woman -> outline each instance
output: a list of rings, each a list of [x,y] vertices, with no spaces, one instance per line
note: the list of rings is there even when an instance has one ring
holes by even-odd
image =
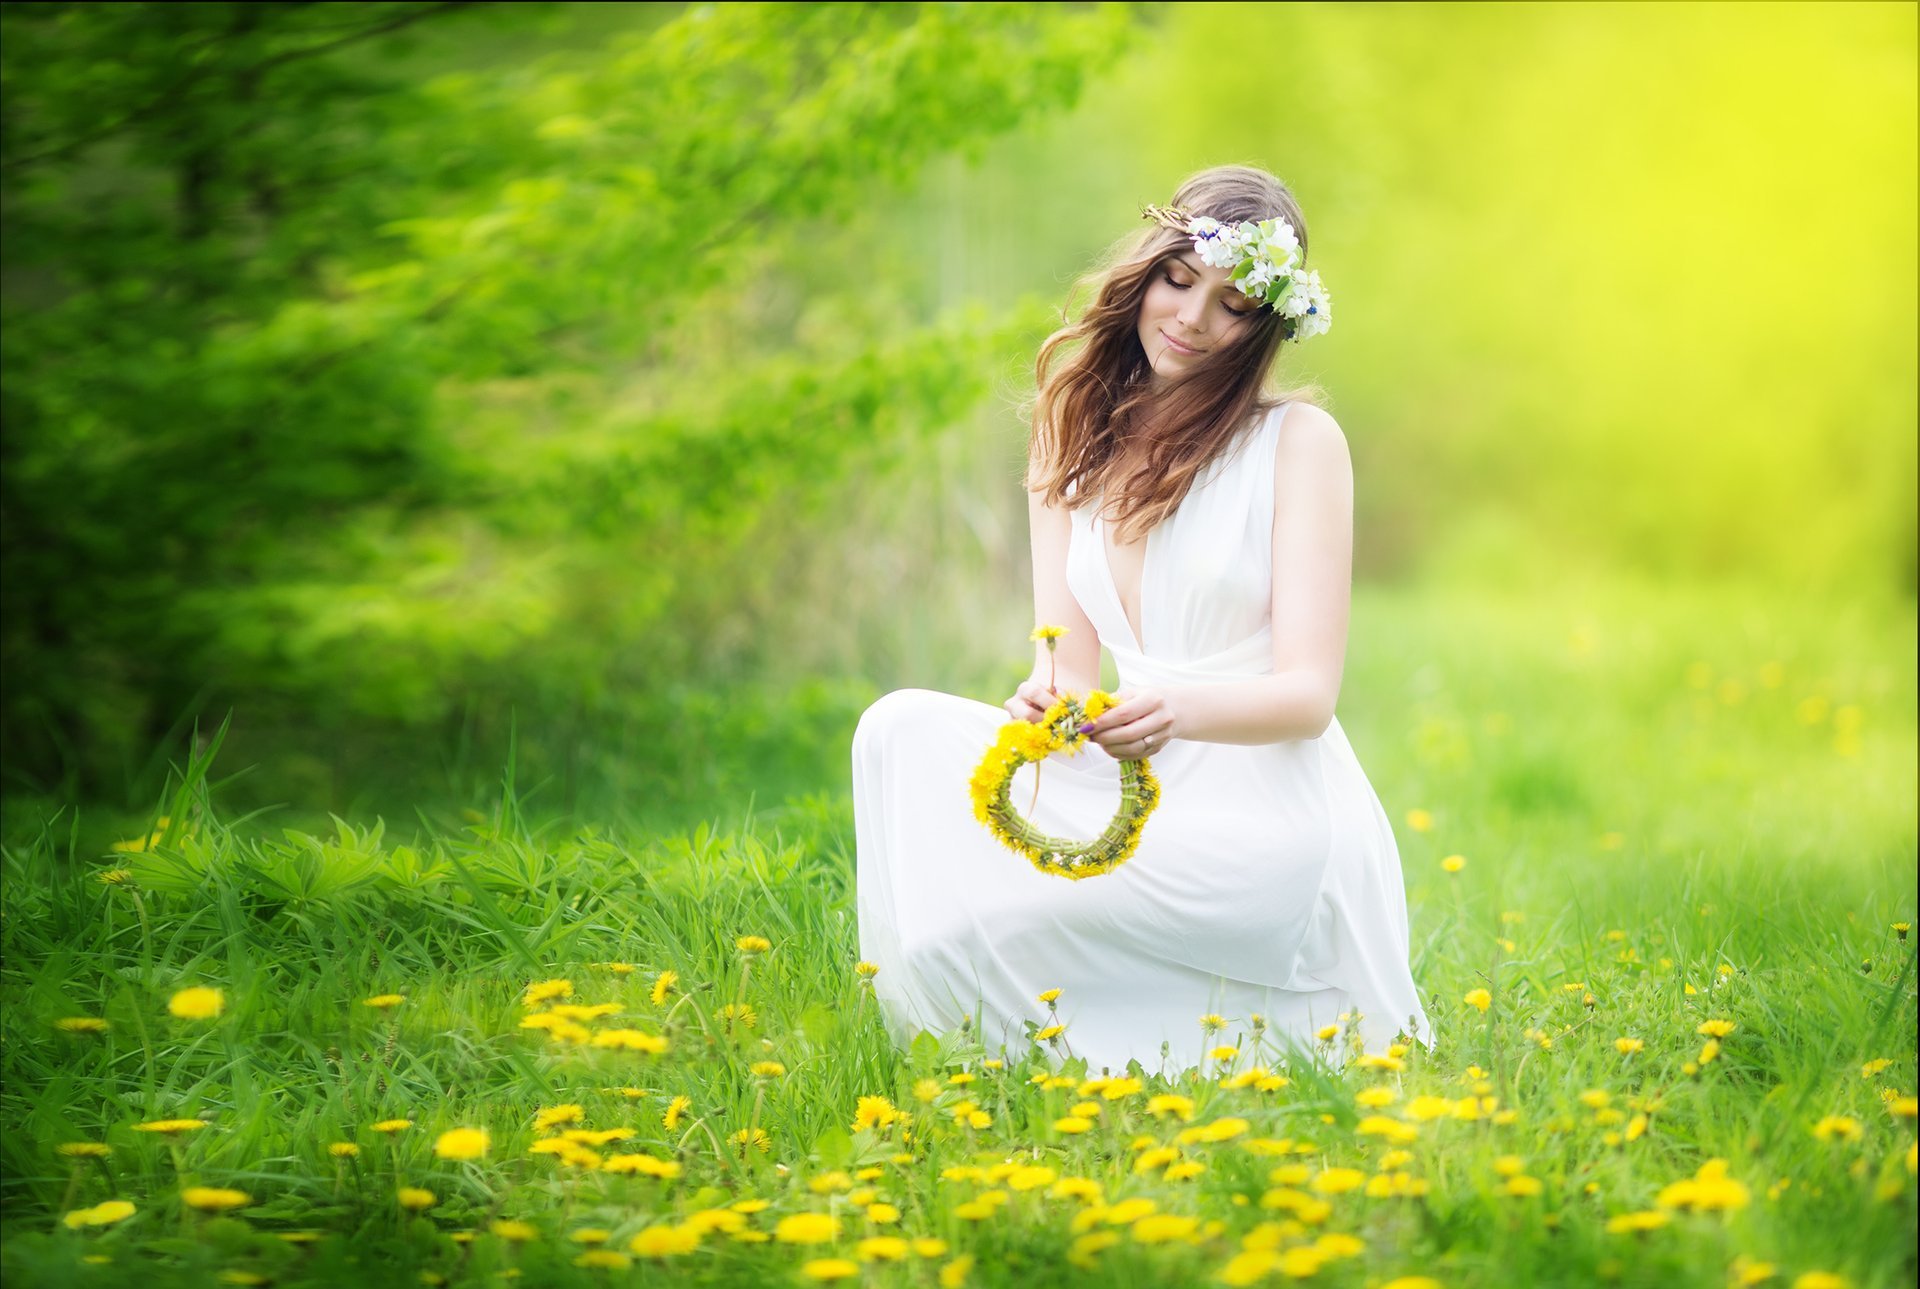
[[[1036,620],[1068,628],[1055,653],[1038,643],[1033,674],[1001,708],[925,689],[889,693],[864,713],[853,743],[860,948],[893,1037],[976,1025],[988,1048],[1023,1050],[1036,1030],[1098,1069],[1175,1073],[1221,1046],[1314,1046],[1329,1025],[1348,1030],[1330,1045],[1336,1063],[1355,1046],[1379,1052],[1401,1036],[1433,1041],[1409,972],[1408,922],[1397,849],[1386,817],[1334,714],[1343,666],[1350,598],[1352,476],[1345,440],[1334,418],[1303,398],[1262,395],[1281,344],[1325,331],[1331,311],[1316,274],[1305,270],[1306,225],[1289,190],[1265,170],[1229,165],[1191,177],[1134,246],[1100,275],[1092,307],[1040,348],[1028,470]],[[1031,821],[1048,835],[1091,838],[1114,816],[1121,760],[1149,758],[1162,792],[1131,859],[1101,876],[1072,882],[1042,873],[979,826],[968,804],[968,774],[1008,715],[1037,722],[1057,692],[1095,688],[1103,644],[1118,666],[1118,703],[1088,727],[1097,751],[1047,759]],[[1034,767],[1016,777],[1013,801],[1030,806]]]

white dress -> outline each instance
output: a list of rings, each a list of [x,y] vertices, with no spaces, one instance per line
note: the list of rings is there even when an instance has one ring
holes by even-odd
[[[989,1049],[1027,1050],[1026,1022],[1064,1024],[1068,1053],[1117,1074],[1135,1057],[1147,1072],[1172,1074],[1199,1063],[1207,1050],[1251,1033],[1250,1016],[1264,1016],[1268,1033],[1313,1047],[1315,1031],[1354,1009],[1365,1051],[1381,1051],[1403,1034],[1432,1046],[1431,1032],[1410,974],[1408,918],[1397,846],[1387,818],[1337,719],[1320,738],[1254,746],[1175,740],[1150,759],[1163,791],[1132,858],[1103,876],[1074,881],[1044,874],[1000,843],[973,817],[967,778],[1009,714],[1001,707],[945,693],[910,688],[885,695],[863,713],[852,744],[860,956],[879,968],[873,984],[893,1040],[904,1045],[920,1029],[944,1034],[971,1016]],[[1121,688],[1216,683],[1271,673],[1272,479],[1284,404],[1250,426],[1199,475],[1178,509],[1147,535],[1140,590],[1141,637],[1137,642],[1120,603],[1095,506],[1074,509],[1066,572],[1070,589],[1115,660]],[[1091,743],[1075,755],[1047,759],[1032,822],[1051,836],[1093,837],[1118,805],[1118,762]],[[1022,767],[1011,799],[1028,814],[1034,769]],[[1199,1019],[1212,1012],[1229,1020],[1227,1030],[1207,1036]],[[1059,988],[1056,1019],[1036,995]]]

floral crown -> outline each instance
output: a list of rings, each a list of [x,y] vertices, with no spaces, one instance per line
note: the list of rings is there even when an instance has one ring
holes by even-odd
[[[1284,217],[1229,224],[1174,208],[1148,205],[1142,216],[1164,227],[1190,235],[1197,254],[1211,267],[1231,270],[1231,278],[1244,296],[1275,309],[1283,318],[1284,338],[1305,340],[1331,329],[1331,303],[1316,271],[1306,270],[1300,265],[1300,245],[1295,229]]]

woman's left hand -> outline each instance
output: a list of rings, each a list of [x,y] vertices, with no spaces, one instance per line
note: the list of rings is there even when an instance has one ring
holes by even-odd
[[[1115,696],[1119,701],[1095,721],[1081,728],[1088,738],[1117,760],[1144,759],[1162,750],[1169,741],[1178,736],[1178,721],[1169,696],[1162,691],[1151,689],[1120,690]]]

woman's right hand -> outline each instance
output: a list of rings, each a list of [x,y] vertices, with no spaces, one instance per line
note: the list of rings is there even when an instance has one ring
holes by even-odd
[[[1030,678],[1019,686],[1014,695],[1002,704],[1012,717],[1032,723],[1038,723],[1057,698],[1057,691],[1038,681]]]

